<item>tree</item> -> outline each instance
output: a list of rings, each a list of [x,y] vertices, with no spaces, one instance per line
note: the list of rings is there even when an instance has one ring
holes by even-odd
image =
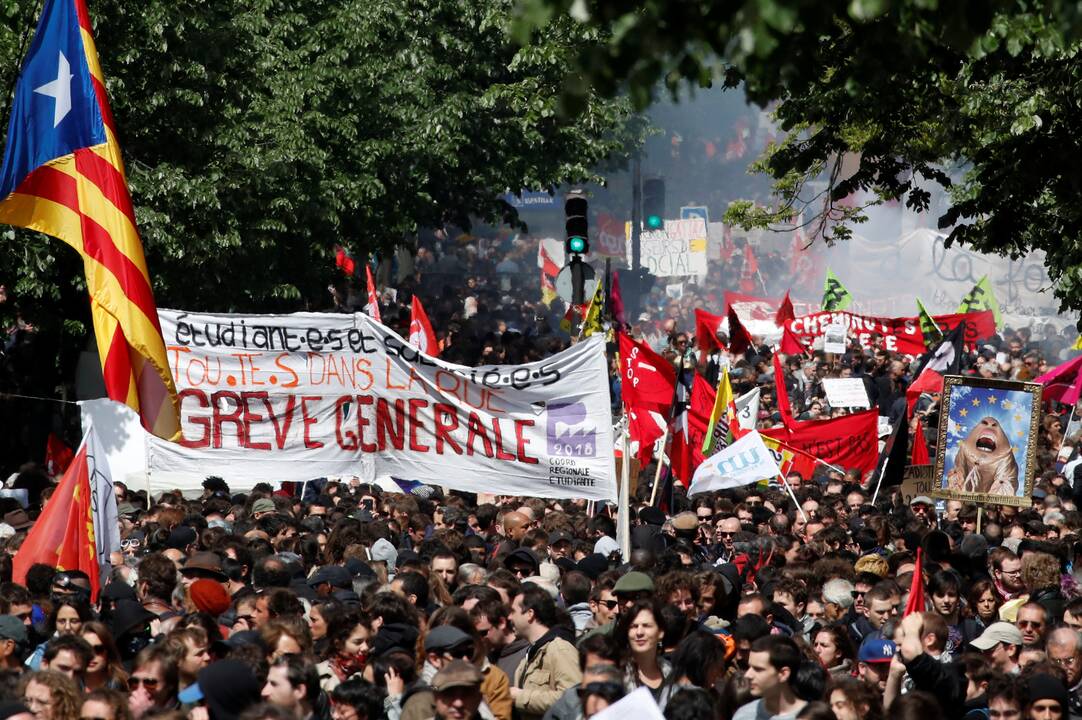
[[[137,214],[159,305],[201,309],[261,311],[327,304],[325,288],[333,270],[332,245],[340,242],[362,257],[395,246],[420,227],[452,222],[466,226],[470,218],[515,221],[514,211],[498,197],[504,190],[596,181],[607,160],[619,161],[641,141],[645,127],[625,100],[590,97],[579,120],[566,124],[557,117],[558,94],[578,44],[598,34],[566,20],[536,42],[521,47],[509,39],[510,0],[486,0],[465,5],[444,0],[102,0],[90,3],[98,47],[118,126]],[[57,299],[73,278],[53,261],[71,251],[54,241],[11,230],[0,241],[0,279],[14,280],[20,296]],[[36,24],[38,9],[0,1],[2,67],[17,67],[22,29]]]
[[[776,101],[776,114],[788,138],[768,151],[756,168],[773,178],[780,204],[765,209],[741,202],[730,208],[728,218],[749,225],[766,225],[785,220],[810,203],[830,241],[849,236],[846,222],[862,220],[861,210],[835,204],[857,190],[869,191],[882,200],[898,198],[914,209],[928,209],[931,186],[947,188],[951,204],[939,217],[940,227],[951,228],[948,242],[963,242],[980,251],[1018,256],[1036,248],[1042,250],[1062,309],[1082,309],[1082,209],[1078,203],[1082,77],[1076,61],[1081,24],[1078,6],[1060,2],[981,2],[939,3],[926,0],[856,0],[807,3],[796,0],[748,0],[742,3],[678,3],[650,0],[629,4],[605,0],[521,0],[515,35],[525,42],[547,23],[572,15],[588,27],[613,30],[582,50],[580,62],[588,81],[571,85],[567,107],[576,108],[587,87],[611,94],[626,86],[639,106],[649,102],[660,80],[673,89],[684,83],[744,85],[749,97],[760,104]],[[823,199],[806,196],[807,181],[825,176],[829,190]],[[856,157],[852,170],[842,171],[845,158]]]

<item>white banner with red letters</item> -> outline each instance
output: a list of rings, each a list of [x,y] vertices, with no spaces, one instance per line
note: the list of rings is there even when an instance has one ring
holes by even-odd
[[[421,354],[396,333],[363,314],[222,315],[159,310],[162,331],[181,402],[182,442],[174,444],[146,436],[147,473],[202,478],[216,474],[243,486],[256,481],[299,481],[331,475],[357,475],[363,482],[402,478],[464,491],[534,496],[610,500],[616,499],[610,402],[603,335],[597,335],[543,361],[517,366],[464,367]]]

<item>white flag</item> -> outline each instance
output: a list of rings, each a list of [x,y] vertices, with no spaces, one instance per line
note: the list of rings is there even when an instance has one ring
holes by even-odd
[[[121,551],[118,512],[111,470],[105,453],[99,441],[93,426],[89,425],[86,433],[87,461],[89,482],[92,489],[91,504],[97,557],[99,563],[101,588],[108,584],[112,569],[109,554]]]
[[[688,493],[689,497],[697,494],[748,485],[763,479],[775,477],[779,474],[779,468],[773,455],[763,442],[758,432],[752,431],[705,460],[695,471]]]
[[[755,430],[759,415],[760,399],[760,388],[756,388],[735,399],[734,404],[736,409],[736,413],[740,426],[745,430]]]

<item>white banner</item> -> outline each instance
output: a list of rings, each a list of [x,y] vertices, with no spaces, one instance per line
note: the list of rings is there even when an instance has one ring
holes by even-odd
[[[724,449],[705,459],[696,470],[687,493],[689,497],[698,494],[748,485],[763,479],[772,478],[778,475],[779,469],[773,455],[764,443],[758,432],[750,432]]]
[[[823,385],[828,403],[831,407],[842,408],[870,408],[870,403],[864,381],[860,378],[824,378]]]
[[[736,411],[736,416],[741,427],[746,430],[755,430],[759,418],[760,400],[760,389],[758,387],[734,399],[734,403]]]
[[[420,354],[397,334],[363,314],[218,315],[159,310],[163,335],[180,398],[183,441],[177,445],[146,436],[146,469],[152,481],[157,473],[167,475],[174,486],[178,477],[218,475],[243,487],[256,478],[270,482],[347,475],[369,482],[397,477],[472,492],[611,500],[616,499],[610,406],[603,335],[594,336],[548,359],[527,365],[468,368]]]
[[[642,265],[657,277],[666,278],[670,277],[703,276],[707,275],[707,238],[706,223],[700,218],[681,220],[666,220],[662,229],[654,230],[643,228],[640,239],[641,259]],[[631,223],[626,223],[625,230],[628,257],[631,257]]]

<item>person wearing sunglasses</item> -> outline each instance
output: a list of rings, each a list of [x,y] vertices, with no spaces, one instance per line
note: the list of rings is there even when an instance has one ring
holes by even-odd
[[[84,688],[88,690],[103,688],[126,691],[128,674],[123,668],[118,649],[111,631],[105,624],[97,621],[89,621],[84,623],[80,634],[90,647],[92,655],[84,674]]]
[[[137,720],[152,712],[173,709],[177,705],[178,667],[175,651],[164,643],[146,646],[136,657],[133,665],[134,669],[127,681],[129,696],[129,706],[133,716]]]
[[[78,720],[132,720],[132,716],[129,710],[126,697],[117,690],[105,688],[97,688],[89,692],[84,696]]]

